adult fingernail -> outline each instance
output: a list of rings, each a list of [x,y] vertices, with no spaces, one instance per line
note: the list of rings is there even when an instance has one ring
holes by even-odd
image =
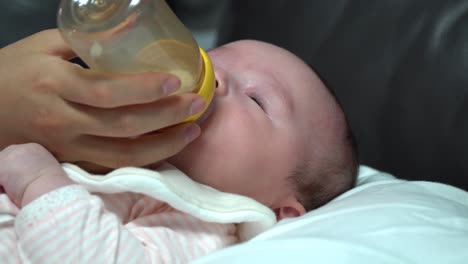
[[[178,90],[180,86],[180,81],[175,77],[170,77],[163,83],[162,88],[164,94],[170,94]]]
[[[187,144],[191,142],[198,137],[200,133],[200,128],[196,125],[192,124],[185,128],[184,133],[185,141]]]
[[[192,102],[190,110],[190,116],[200,113],[205,107],[205,100],[203,98],[199,97],[198,97],[193,101]]]

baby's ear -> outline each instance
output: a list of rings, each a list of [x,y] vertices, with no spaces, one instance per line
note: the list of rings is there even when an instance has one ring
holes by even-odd
[[[304,214],[305,214],[306,211],[304,207],[295,197],[292,197],[282,202],[284,203],[279,206],[273,209],[276,215],[277,221],[279,221],[286,218],[291,218],[298,217]]]

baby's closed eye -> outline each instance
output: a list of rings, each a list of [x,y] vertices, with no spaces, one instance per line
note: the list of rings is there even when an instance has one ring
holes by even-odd
[[[250,94],[248,95],[250,99],[254,102],[263,110],[264,110],[264,108],[263,103],[261,99],[258,95],[254,94]]]

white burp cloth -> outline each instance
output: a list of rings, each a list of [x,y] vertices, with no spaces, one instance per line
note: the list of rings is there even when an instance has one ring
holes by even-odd
[[[198,218],[204,221],[220,223],[234,223],[239,224],[238,230],[239,240],[245,241],[250,239],[273,226],[276,222],[276,217],[272,210],[256,201],[244,196],[222,192],[208,186],[195,182],[182,172],[173,166],[167,163],[159,167],[157,171],[140,168],[128,167],[115,170],[105,175],[90,174],[77,166],[66,163],[61,165],[70,179],[84,187],[92,193],[114,193],[131,192],[143,194],[158,200],[165,202],[175,209]]]

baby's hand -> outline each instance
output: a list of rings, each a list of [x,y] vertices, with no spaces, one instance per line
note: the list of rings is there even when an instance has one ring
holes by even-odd
[[[55,180],[67,177],[60,165],[58,161],[54,158],[52,154],[39,144],[31,143],[30,144],[14,145],[8,147],[0,152],[0,186],[2,186],[9,197],[19,208],[24,204],[23,199],[26,191],[33,182],[43,183],[45,181],[37,181],[41,178],[47,177],[48,181],[42,192],[40,186],[35,187],[36,196],[50,191],[50,186]]]

